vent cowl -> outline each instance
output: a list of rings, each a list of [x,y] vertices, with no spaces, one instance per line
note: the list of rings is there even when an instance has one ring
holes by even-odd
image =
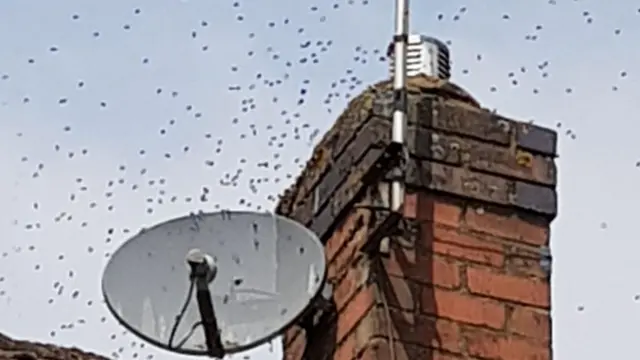
[[[448,48],[445,43],[435,38],[418,34],[413,34],[408,36],[407,59],[407,76],[413,76],[423,74],[445,80],[449,80],[451,76],[450,54]],[[388,52],[390,73],[393,78],[394,69],[393,43],[391,43]]]

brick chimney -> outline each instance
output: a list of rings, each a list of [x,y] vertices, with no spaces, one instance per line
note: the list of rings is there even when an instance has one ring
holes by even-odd
[[[505,118],[482,108],[467,92],[447,81],[420,75],[409,78],[409,109],[407,191],[403,213],[399,216],[388,211],[387,169],[392,158],[387,151],[391,135],[392,93],[388,80],[375,85],[354,99],[317,146],[312,157],[294,185],[282,198],[277,211],[306,225],[318,234],[325,245],[329,265],[328,280],[333,286],[334,309],[287,331],[283,341],[285,360],[380,360],[443,360],[466,359],[551,360],[550,276],[549,226],[557,211],[555,154],[557,135],[551,130]],[[382,237],[390,238],[388,250],[379,246]]]

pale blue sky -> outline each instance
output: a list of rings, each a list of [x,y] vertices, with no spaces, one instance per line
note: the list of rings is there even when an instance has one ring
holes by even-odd
[[[378,61],[374,49],[385,49],[393,30],[392,1],[337,1],[337,10],[328,2],[241,1],[236,9],[230,2],[160,0],[62,1],[1,0],[0,11],[0,162],[4,169],[0,178],[0,330],[13,336],[82,347],[108,355],[122,347],[121,359],[160,353],[163,359],[178,359],[124,334],[100,302],[99,279],[107,254],[126,238],[123,228],[134,230],[196,209],[213,210],[216,203],[225,208],[273,207],[272,196],[280,192],[304,161],[313,145],[346,104],[345,93],[357,93],[370,83],[387,76],[386,64]],[[640,35],[640,14],[634,2],[556,1],[413,1],[411,30],[452,41],[453,80],[470,90],[483,104],[506,115],[554,127],[560,122],[560,215],[553,226],[552,247],[554,258],[553,296],[554,348],[557,359],[633,358],[640,311],[634,297],[639,292],[636,233],[638,190],[637,100],[631,95],[640,92],[640,49],[635,45]],[[203,185],[211,188],[210,203],[197,202]],[[250,354],[257,359],[276,359],[264,347]],[[237,186],[223,185],[239,171]],[[105,242],[110,228],[116,229],[111,242]],[[269,160],[271,168],[258,167],[259,162]],[[340,93],[325,104],[328,92]],[[303,88],[305,104],[297,105]],[[57,296],[56,281],[65,287]],[[366,65],[353,60],[358,56],[367,60]],[[61,325],[74,323],[73,329],[61,329]],[[229,91],[229,85],[241,86],[241,90]]]

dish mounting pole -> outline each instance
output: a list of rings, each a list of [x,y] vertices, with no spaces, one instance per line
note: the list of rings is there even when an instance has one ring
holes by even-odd
[[[407,90],[407,54],[409,23],[409,0],[395,0],[395,33],[393,38],[394,46],[394,70],[393,87],[394,101],[392,131],[392,145],[400,150],[401,154],[404,158],[400,162],[396,162],[395,166],[392,171],[392,179],[390,195],[391,212],[399,212],[404,202],[405,192],[405,166],[408,159],[407,149],[405,147],[405,139],[407,124],[407,111],[408,107]]]
[[[208,355],[214,358],[220,359],[224,357],[225,353],[221,340],[220,331],[216,317],[209,285],[214,278],[217,272],[215,265],[211,264],[201,257],[192,257],[187,259],[191,270],[190,276],[191,280],[195,282],[196,296],[198,306],[201,318],[201,321],[204,332]]]

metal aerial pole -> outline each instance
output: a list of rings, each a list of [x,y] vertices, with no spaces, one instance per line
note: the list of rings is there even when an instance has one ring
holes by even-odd
[[[407,125],[407,54],[409,23],[409,0],[395,0],[395,32],[393,40],[394,42],[394,77],[393,81],[394,101],[394,105],[392,131],[392,142],[400,146],[404,155],[406,153],[405,146],[405,137]],[[392,211],[399,211],[404,203],[405,191],[405,170],[403,164],[399,164],[394,171],[394,177],[391,186],[391,194],[390,202]]]

